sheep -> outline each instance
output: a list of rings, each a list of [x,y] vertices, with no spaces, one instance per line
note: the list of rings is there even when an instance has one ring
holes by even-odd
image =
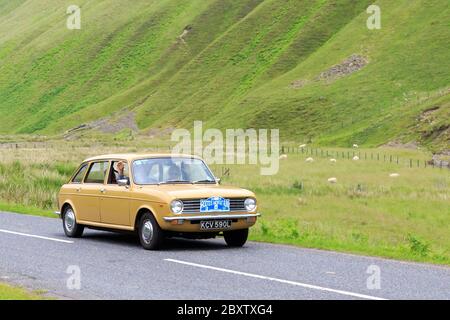
[[[389,177],[395,178],[400,176],[400,174],[396,173],[392,173],[388,175],[390,176]]]
[[[358,156],[354,156],[352,159],[352,160],[357,161],[360,159]]]
[[[300,147],[299,148],[303,149],[304,148],[306,147],[306,144],[302,144],[298,146]]]
[[[337,183],[337,178],[336,177],[332,177],[328,179],[328,182],[333,184],[336,183]]]
[[[315,160],[311,157],[309,157],[304,161],[308,162],[312,162]]]
[[[286,154],[282,154],[281,156],[280,154],[279,160],[287,159],[287,155]]]
[[[353,144],[353,148],[359,148],[358,144]]]
[[[331,163],[336,163],[337,161],[337,160],[333,158],[331,159],[330,160]]]

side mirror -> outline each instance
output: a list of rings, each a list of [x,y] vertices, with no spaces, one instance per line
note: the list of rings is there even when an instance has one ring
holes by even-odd
[[[221,184],[221,179],[219,178],[215,178],[215,180],[217,184]]]
[[[127,188],[129,184],[129,180],[127,179],[120,179],[118,180],[117,181],[118,185],[121,186],[127,186]]]

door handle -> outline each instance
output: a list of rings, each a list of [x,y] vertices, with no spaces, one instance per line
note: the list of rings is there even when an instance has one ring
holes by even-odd
[[[101,193],[105,193],[106,191],[106,189],[105,188],[101,188],[100,191]]]
[[[80,192],[81,188],[79,187],[75,189],[77,190],[75,191]]]

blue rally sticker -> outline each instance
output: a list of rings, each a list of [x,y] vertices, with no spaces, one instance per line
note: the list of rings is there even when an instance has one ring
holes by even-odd
[[[200,212],[225,212],[230,211],[230,201],[229,199],[225,199],[221,197],[211,197],[207,199],[201,199],[200,202]]]

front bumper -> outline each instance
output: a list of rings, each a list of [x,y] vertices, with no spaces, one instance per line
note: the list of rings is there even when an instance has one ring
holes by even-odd
[[[258,217],[262,215],[258,213],[254,214],[237,214],[215,215],[206,215],[184,216],[178,216],[164,217],[164,220],[169,222],[175,220],[179,221],[180,220],[196,221],[203,220],[201,221],[208,220],[214,220],[231,219],[229,220],[236,219],[243,219],[247,218]]]
[[[228,214],[206,215],[194,214],[196,215],[189,215],[171,216],[163,217],[163,221],[160,225],[163,230],[184,233],[188,233],[192,232],[196,233],[200,232],[216,232],[241,229],[249,228],[255,224],[257,219],[262,214],[256,213],[243,213],[241,214]],[[216,220],[232,220],[231,227],[226,229],[201,229],[200,225],[200,221],[209,221]]]

